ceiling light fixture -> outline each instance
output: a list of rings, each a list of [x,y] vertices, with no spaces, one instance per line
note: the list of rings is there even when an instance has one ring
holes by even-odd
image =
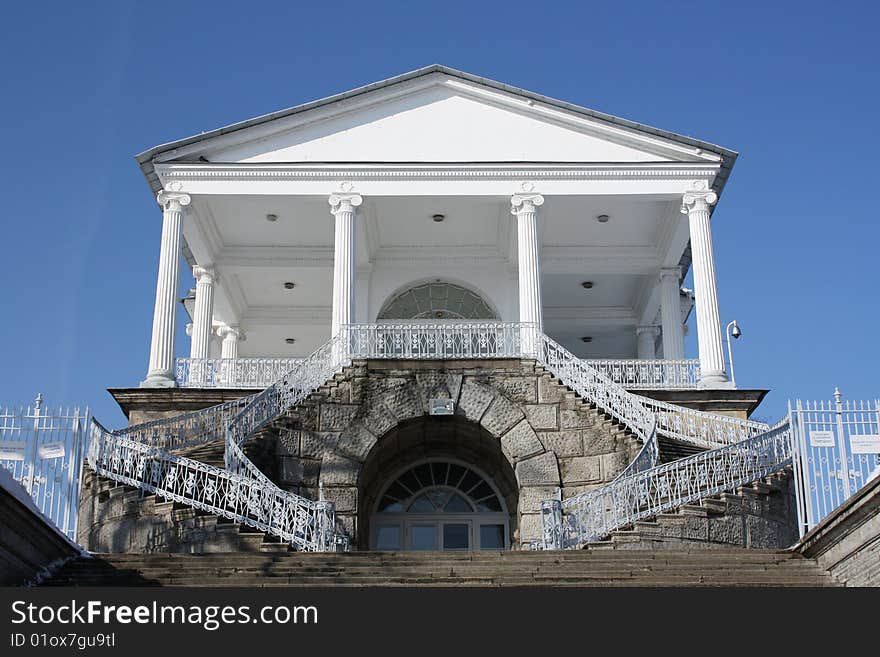
[[[591,281],[583,281],[581,284],[584,289],[591,289],[594,287],[594,283]]]
[[[288,282],[283,283],[283,287],[288,290],[294,289],[296,285],[294,282],[292,282],[288,281]]]
[[[592,336],[585,336],[581,337],[581,339],[584,343],[588,343],[592,342],[593,339]]]
[[[445,219],[445,215],[440,213],[432,215],[432,219],[435,223],[439,223],[444,221]]]
[[[293,338],[285,338],[285,343],[289,344],[293,344],[297,341]]]
[[[602,223],[606,223],[610,220],[610,216],[606,214],[601,214],[596,217],[597,222]]]
[[[266,215],[266,220],[270,222],[276,222],[278,218],[276,214],[271,213]]]

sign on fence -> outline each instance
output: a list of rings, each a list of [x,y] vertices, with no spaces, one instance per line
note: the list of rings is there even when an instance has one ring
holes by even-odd
[[[805,534],[864,485],[880,465],[880,401],[842,401],[842,394],[835,389],[834,401],[803,402],[798,400],[794,406],[789,405],[792,429],[794,471],[800,533]]]

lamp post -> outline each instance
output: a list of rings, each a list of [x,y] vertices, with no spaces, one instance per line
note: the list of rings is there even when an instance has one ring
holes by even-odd
[[[736,320],[733,320],[726,325],[725,334],[728,350],[728,358],[730,365],[730,379],[734,386],[736,386],[734,370],[734,363],[732,353],[732,344],[730,338],[737,339],[741,338],[742,332]]]

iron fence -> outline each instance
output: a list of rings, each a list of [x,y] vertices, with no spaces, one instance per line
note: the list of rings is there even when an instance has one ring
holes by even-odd
[[[38,394],[32,407],[4,407],[0,413],[0,467],[7,469],[32,497],[38,509],[72,540],[76,540],[78,501],[82,467],[87,447],[88,408],[59,408],[52,410],[44,407],[42,396]]]

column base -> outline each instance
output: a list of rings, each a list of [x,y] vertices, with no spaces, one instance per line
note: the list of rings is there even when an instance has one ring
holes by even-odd
[[[718,373],[706,373],[702,374],[697,385],[697,389],[735,389],[736,387],[734,383],[727,378],[726,373],[722,372]]]
[[[164,375],[148,375],[147,379],[146,379],[139,384],[139,387],[144,388],[168,388],[177,387],[177,383],[175,379]]]

